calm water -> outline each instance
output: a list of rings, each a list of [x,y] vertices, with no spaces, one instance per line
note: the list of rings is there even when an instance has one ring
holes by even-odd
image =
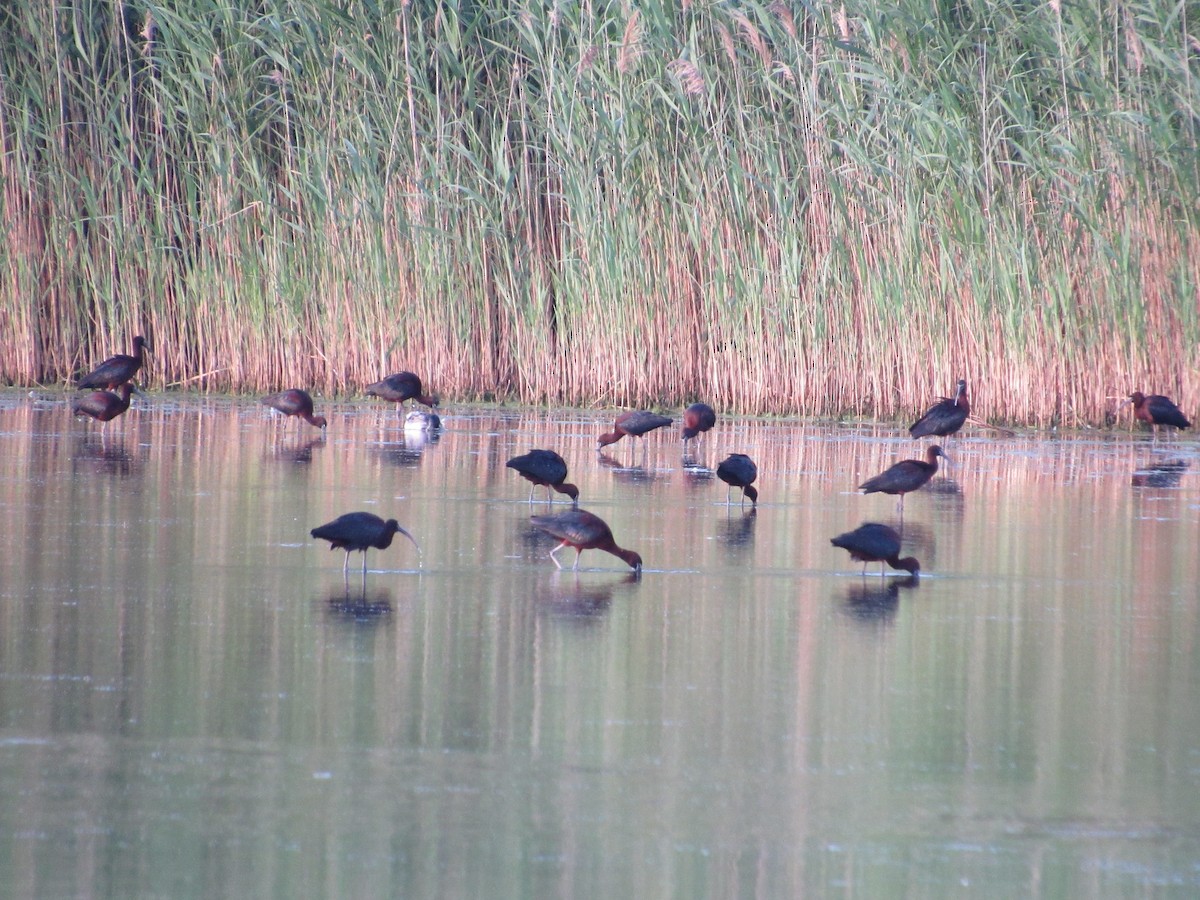
[[[653,435],[645,453],[625,440],[597,456],[601,417],[578,412],[448,410],[445,433],[434,444],[407,444],[389,405],[318,404],[331,419],[327,437],[274,421],[254,402],[145,398],[106,431],[70,419],[64,404],[0,394],[0,671],[0,893],[16,897],[930,897],[1194,897],[1200,889],[1200,462],[1195,438],[998,436],[976,429],[948,442],[953,468],[905,504],[905,550],[922,560],[921,578],[866,576],[828,538],[868,520],[896,521],[894,498],[854,493],[853,485],[920,448],[893,429],[721,421],[692,465],[683,466],[676,432]],[[557,572],[547,555],[554,541],[529,529],[528,486],[503,462],[535,446],[555,447],[568,459],[583,502],[647,561],[640,581],[608,554],[585,552],[582,573]],[[371,552],[365,593],[354,556],[347,588],[340,554],[308,538],[309,528],[357,508],[397,517],[420,541]],[[711,470],[732,450],[758,460],[762,498],[756,513],[729,506]]]

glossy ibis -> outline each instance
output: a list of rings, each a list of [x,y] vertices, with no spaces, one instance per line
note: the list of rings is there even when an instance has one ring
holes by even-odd
[[[743,492],[742,505],[745,499],[749,498],[755,506],[758,495],[757,489],[751,486],[757,477],[757,467],[748,455],[735,453],[730,455],[717,466],[716,473],[717,477],[729,485],[727,492],[727,505],[730,504],[729,494],[733,487],[741,488]]]
[[[970,412],[970,405],[965,378],[957,382],[956,392],[953,398],[942,397],[918,420],[909,428],[912,438],[918,438],[929,435],[948,436],[957,432],[967,420]]]
[[[689,440],[712,429],[716,421],[716,415],[711,406],[703,403],[694,403],[685,410],[683,417],[682,437],[685,444]]]
[[[87,375],[80,379],[77,384],[78,389],[115,389],[126,383],[131,381],[143,364],[145,351],[149,349],[149,345],[143,336],[139,335],[133,339],[133,355],[118,354],[108,358]]]
[[[549,554],[558,568],[563,568],[555,554],[564,547],[573,547],[577,553],[573,569],[578,569],[580,552],[587,549],[600,549],[617,556],[639,573],[642,568],[642,559],[638,553],[623,549],[616,544],[609,526],[599,517],[587,511],[577,509],[555,514],[531,516],[530,524],[561,541]]]
[[[613,432],[601,434],[599,438],[598,449],[616,442],[626,435],[640,437],[653,430],[671,424],[671,418],[647,411],[630,411],[616,417]]]
[[[531,482],[529,502],[533,501],[534,490],[538,485],[547,487],[547,496],[549,501],[553,500],[552,490],[567,495],[572,501],[577,503],[579,491],[575,484],[565,482],[568,472],[568,467],[562,457],[552,450],[535,449],[523,455],[511,458],[506,462],[506,467],[514,469],[521,476]]]
[[[1162,395],[1145,395],[1138,390],[1129,395],[1126,401],[1133,404],[1134,414],[1137,419],[1150,424],[1153,432],[1157,433],[1157,426],[1162,425],[1183,429],[1190,428],[1191,424],[1172,400]]]
[[[329,541],[332,549],[343,549],[346,553],[342,572],[347,573],[349,556],[352,551],[363,551],[363,577],[366,575],[366,552],[368,548],[385,549],[391,545],[393,537],[397,532],[403,534],[421,551],[414,537],[394,519],[385,520],[369,512],[351,512],[343,515],[332,521],[311,530],[312,537]]]
[[[89,417],[101,422],[108,422],[128,410],[130,405],[130,396],[133,390],[132,384],[126,382],[120,386],[118,393],[102,390],[96,391],[77,400],[72,403],[72,408],[75,414]]]
[[[950,460],[939,445],[932,445],[926,449],[925,460],[904,460],[895,464],[882,473],[871,478],[859,485],[859,489],[866,493],[880,492],[900,496],[900,509],[902,515],[904,495],[918,489],[928,482],[938,469],[937,457]]]
[[[837,536],[831,539],[831,545],[847,550],[852,559],[863,562],[863,574],[869,562],[881,562],[880,575],[884,574],[883,566],[885,562],[893,568],[907,571],[912,574],[918,574],[920,569],[919,562],[913,557],[899,558],[901,539],[899,533],[890,527],[879,523],[865,523],[854,530]]]
[[[420,378],[412,372],[403,371],[390,375],[375,383],[368,385],[365,392],[367,396],[373,396],[399,404],[398,409],[402,408],[404,402],[411,399],[431,408],[437,407],[438,397],[423,395]]]
[[[281,392],[262,397],[259,402],[279,412],[288,417],[294,416],[322,429],[327,428],[327,422],[325,416],[314,416],[314,406],[312,398],[306,391],[299,389],[290,389]]]

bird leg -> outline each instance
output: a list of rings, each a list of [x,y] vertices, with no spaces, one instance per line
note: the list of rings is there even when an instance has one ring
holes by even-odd
[[[566,541],[563,541],[550,551],[550,557],[555,563],[557,568],[561,571],[562,565],[555,555],[557,551],[568,545]]]

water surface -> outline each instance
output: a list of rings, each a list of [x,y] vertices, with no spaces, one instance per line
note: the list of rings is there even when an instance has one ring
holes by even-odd
[[[151,396],[105,429],[71,420],[62,400],[0,395],[0,612],[0,869],[12,897],[250,896],[611,897],[1194,896],[1200,888],[1200,457],[1193,437],[1001,435],[970,428],[946,444],[954,466],[905,503],[905,550],[922,560],[921,578],[868,576],[828,539],[865,521],[898,522],[894,497],[857,494],[854,485],[922,448],[896,428],[722,419],[693,459],[684,460],[675,430],[594,451],[605,417],[578,411],[448,409],[437,441],[407,439],[390,404],[320,404],[329,432],[274,420],[257,403]],[[536,446],[563,453],[582,498],[647,565],[639,580],[611,555],[585,552],[580,573],[556,570],[528,515],[550,508],[503,462]],[[308,537],[310,528],[356,508],[398,518],[420,541],[371,552],[365,589],[356,553],[344,581],[341,554]],[[711,470],[733,451],[749,453],[760,465],[759,507],[731,505]]]

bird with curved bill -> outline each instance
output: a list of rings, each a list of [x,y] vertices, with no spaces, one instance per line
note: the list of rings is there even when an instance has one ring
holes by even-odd
[[[385,520],[369,512],[354,512],[345,514],[330,522],[312,529],[310,533],[313,538],[329,541],[331,550],[341,549],[345,551],[343,574],[347,575],[350,552],[358,551],[363,553],[363,578],[365,579],[367,568],[366,551],[371,548],[383,550],[389,547],[395,534],[400,533],[409,539],[420,553],[420,548],[413,536],[394,519]]]
[[[125,383],[132,381],[135,375],[143,366],[145,352],[151,349],[149,344],[143,336],[139,335],[133,338],[133,355],[119,354],[111,356],[77,382],[77,389],[115,390]]]
[[[639,554],[616,545],[611,529],[603,519],[589,512],[577,509],[554,514],[536,515],[530,518],[531,525],[559,540],[559,544],[549,553],[557,568],[563,569],[555,553],[565,547],[572,547],[576,552],[573,569],[578,570],[580,556],[583,550],[594,549],[602,550],[618,557],[637,572],[641,571],[643,563]]]

